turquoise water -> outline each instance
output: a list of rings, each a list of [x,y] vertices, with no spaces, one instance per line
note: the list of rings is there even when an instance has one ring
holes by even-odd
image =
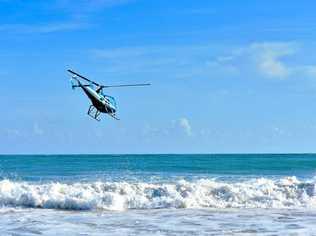
[[[0,235],[171,235],[242,235],[246,234],[269,235],[315,235],[316,229],[316,154],[248,154],[237,155],[4,155],[0,156]]]
[[[100,178],[105,177],[114,179],[119,178],[150,177],[155,176],[168,178],[168,176],[217,176],[221,177],[236,176],[295,176],[305,178],[313,177],[316,173],[316,155],[312,154],[260,154],[210,155],[169,155],[164,155],[4,155],[0,156],[0,178],[15,178],[23,180],[55,180],[77,178]]]

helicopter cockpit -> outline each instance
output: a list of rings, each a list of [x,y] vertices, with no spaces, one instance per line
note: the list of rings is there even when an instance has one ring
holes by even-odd
[[[103,95],[105,99],[107,99],[111,105],[112,105],[115,110],[117,109],[116,101],[115,101],[114,97],[107,95]]]

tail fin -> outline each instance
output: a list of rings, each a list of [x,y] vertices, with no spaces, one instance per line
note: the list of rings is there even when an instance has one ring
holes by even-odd
[[[75,76],[72,76],[70,80],[71,86],[73,90],[77,87],[80,87],[80,84],[78,80]]]

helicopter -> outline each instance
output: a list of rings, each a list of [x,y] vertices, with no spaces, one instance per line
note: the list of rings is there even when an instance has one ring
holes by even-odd
[[[104,113],[108,115],[117,120],[119,120],[116,115],[117,110],[117,106],[114,97],[104,94],[103,90],[104,88],[121,87],[147,86],[151,85],[150,83],[136,84],[131,84],[109,85],[103,85],[89,79],[70,69],[66,70],[71,74],[71,80],[70,78],[72,89],[81,88],[90,100],[92,104],[90,106],[87,113],[89,116],[98,121],[100,121],[100,113]],[[88,84],[81,81],[82,80],[88,82]]]

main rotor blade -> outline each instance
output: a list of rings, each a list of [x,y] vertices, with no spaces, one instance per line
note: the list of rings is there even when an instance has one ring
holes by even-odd
[[[136,84],[130,84],[114,85],[102,85],[91,80],[73,71],[69,69],[67,71],[72,74],[95,85],[100,87],[101,88],[121,87],[130,87],[143,86],[147,86],[151,85],[150,83]]]
[[[148,83],[145,83],[147,84],[130,84],[116,85],[112,85],[106,86],[108,85],[103,85],[100,87],[104,88],[119,87],[128,87],[143,86],[148,86],[152,84]]]
[[[72,74],[81,78],[82,79],[87,81],[97,86],[101,86],[101,85],[83,76],[69,69],[67,71]]]

